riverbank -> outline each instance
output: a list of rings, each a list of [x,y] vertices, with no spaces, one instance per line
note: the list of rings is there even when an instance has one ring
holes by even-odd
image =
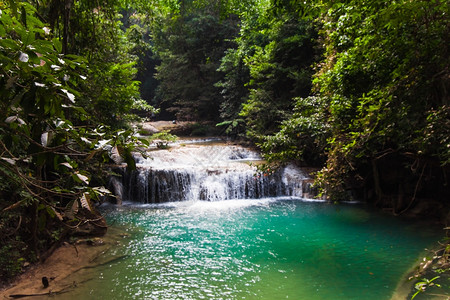
[[[450,288],[448,285],[448,280],[450,280],[449,267],[450,267],[449,254],[449,244],[445,242],[438,242],[430,249],[426,249],[421,257],[419,257],[419,261],[410,268],[402,277],[391,300],[397,300],[410,299],[417,291],[418,293],[415,299],[450,299]],[[418,292],[419,285],[421,288],[421,292]]]
[[[94,238],[80,239],[72,243],[65,243],[53,252],[51,256],[44,262],[33,265],[16,279],[12,284],[0,290],[0,299],[15,299],[19,298],[28,299],[31,297],[34,299],[45,299],[49,296],[63,294],[77,288],[77,285],[90,278],[86,271],[100,265],[105,264],[120,259],[120,256],[105,261],[103,256],[115,247],[120,246],[124,240],[128,237],[128,234],[115,228],[110,228],[105,236],[98,238]],[[44,287],[43,282],[43,277],[46,277],[48,281],[48,287]]]

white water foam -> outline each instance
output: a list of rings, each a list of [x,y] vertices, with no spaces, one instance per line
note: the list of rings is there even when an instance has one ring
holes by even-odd
[[[126,201],[137,201],[147,203],[155,203],[179,201],[193,201],[197,200],[216,201],[238,199],[257,199],[269,197],[289,196],[301,198],[308,187],[307,180],[309,179],[303,171],[291,165],[281,169],[271,174],[260,174],[255,166],[261,159],[260,155],[256,152],[239,146],[221,145],[191,146],[178,147],[166,150],[152,151],[147,154],[151,157],[138,159],[137,170],[123,176],[124,193],[122,198]]]

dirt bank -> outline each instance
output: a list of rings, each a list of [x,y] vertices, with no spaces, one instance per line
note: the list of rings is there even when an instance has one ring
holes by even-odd
[[[12,299],[16,298],[27,299],[47,299],[49,295],[55,295],[62,294],[77,288],[77,284],[82,283],[81,281],[90,280],[86,274],[81,275],[82,271],[119,259],[121,257],[110,257],[105,261],[104,254],[108,252],[112,248],[120,246],[126,239],[128,235],[120,230],[110,228],[105,236],[100,238],[80,239],[71,244],[65,243],[52,254],[45,262],[36,264],[32,266],[24,273],[10,286],[0,290],[0,299]],[[42,277],[47,277],[50,286],[44,288]]]

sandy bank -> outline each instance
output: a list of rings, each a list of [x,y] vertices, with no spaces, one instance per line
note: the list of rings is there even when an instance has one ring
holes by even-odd
[[[0,290],[0,299],[12,299],[16,298],[25,299],[47,299],[49,295],[54,295],[63,294],[77,288],[77,285],[89,279],[84,271],[95,267],[102,264],[108,263],[121,258],[109,256],[106,261],[104,257],[106,253],[112,249],[121,245],[127,234],[118,230],[110,228],[105,236],[100,238],[81,239],[72,244],[65,243],[59,248],[44,262],[33,265],[10,286]],[[44,276],[48,278],[49,286],[45,289],[41,280]]]

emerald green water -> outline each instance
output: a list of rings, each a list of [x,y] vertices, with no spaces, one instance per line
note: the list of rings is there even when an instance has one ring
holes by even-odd
[[[334,205],[325,203],[275,199],[257,200],[231,200],[216,202],[181,202],[164,205],[133,205],[107,208],[107,219],[113,226],[125,228],[130,232],[131,236],[125,247],[117,247],[110,255],[126,254],[127,258],[96,268],[93,272],[93,279],[80,285],[71,293],[65,294],[63,298],[94,299],[332,299],[336,300],[343,299],[390,299],[399,281],[426,248],[436,241],[441,233],[436,229],[368,211],[361,205]]]

